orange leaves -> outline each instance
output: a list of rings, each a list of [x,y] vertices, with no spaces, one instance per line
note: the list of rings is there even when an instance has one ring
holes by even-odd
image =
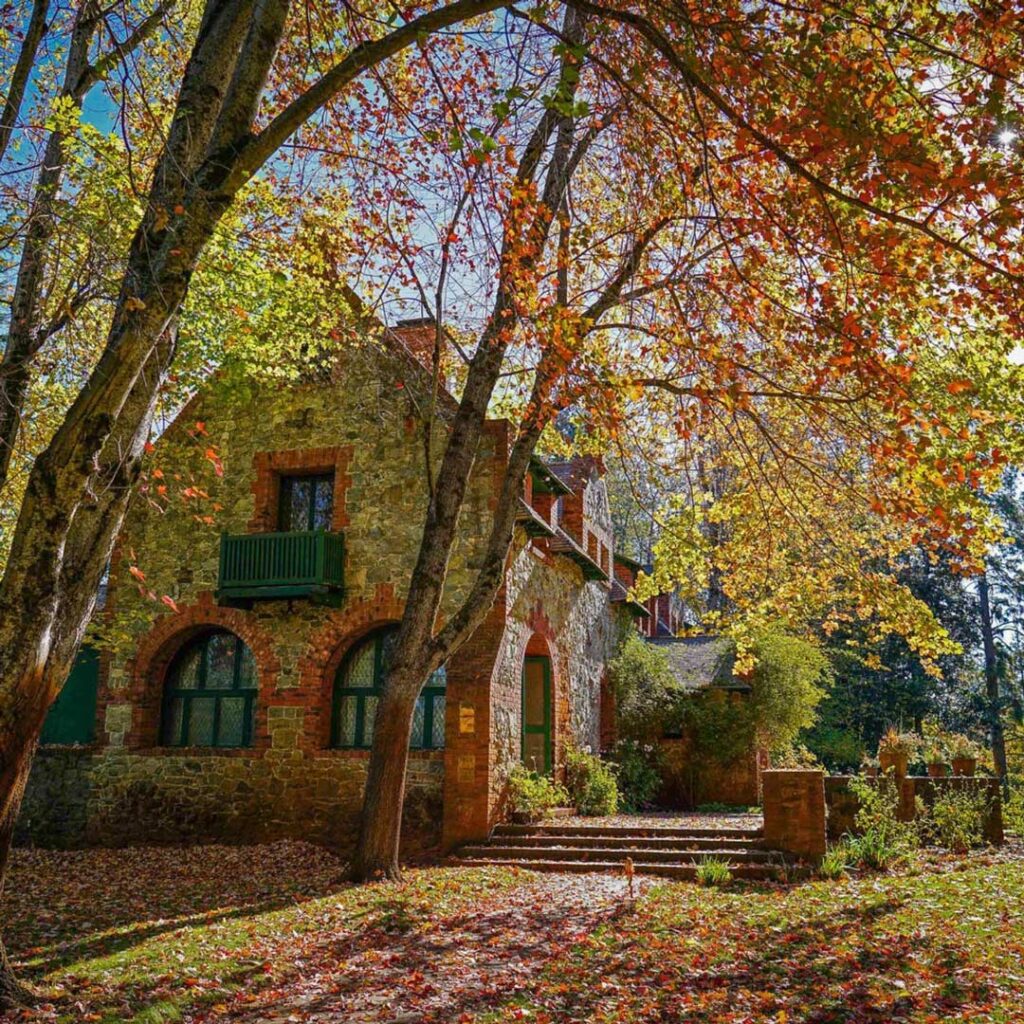
[[[956,378],[947,383],[946,390],[953,395],[957,395],[972,392],[976,389],[973,382],[966,378]]]

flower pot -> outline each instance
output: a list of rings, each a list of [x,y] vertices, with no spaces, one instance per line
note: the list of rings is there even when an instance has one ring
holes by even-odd
[[[945,778],[948,774],[948,767],[945,763],[938,762],[934,763],[929,763],[927,766],[927,772],[929,777],[934,778]]]
[[[953,757],[952,764],[953,774],[957,776],[975,776],[977,765],[977,758],[971,757]]]
[[[879,767],[872,765],[870,766],[865,766],[863,771],[864,777],[875,779],[879,777]]]
[[[879,752],[879,756],[880,766],[883,773],[888,772],[891,768],[897,778],[902,778],[906,776],[908,764],[908,755],[904,753],[899,754],[884,752]]]

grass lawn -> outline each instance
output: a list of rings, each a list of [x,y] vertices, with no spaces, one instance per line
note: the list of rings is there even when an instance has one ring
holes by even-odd
[[[631,905],[622,877],[539,875],[508,870],[418,869],[400,886],[349,886],[341,880],[341,864],[324,852],[296,842],[265,846],[66,852],[17,851],[2,911],[4,932],[21,973],[51,999],[23,1019],[73,1021],[364,1022],[635,1021],[668,1022],[1024,1022],[1024,860],[1020,849],[958,861],[934,857],[905,874],[784,886],[735,884],[721,891],[638,879],[637,900]]]

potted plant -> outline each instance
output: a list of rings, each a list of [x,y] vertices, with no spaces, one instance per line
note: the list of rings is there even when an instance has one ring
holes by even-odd
[[[906,776],[909,760],[918,745],[917,737],[912,734],[900,733],[891,727],[883,736],[879,742],[878,755],[881,771],[886,772],[891,770],[898,779]]]
[[[508,782],[508,792],[511,817],[514,822],[520,824],[530,824],[540,821],[551,813],[556,807],[568,805],[568,794],[564,788],[547,777],[530,770],[521,764],[516,764],[509,773]]]
[[[877,778],[880,770],[879,758],[866,755],[862,758],[861,765],[861,773],[867,778]]]
[[[973,776],[976,772],[978,760],[978,748],[968,737],[957,734],[950,739],[949,750],[952,763],[953,774],[959,776]]]
[[[928,776],[932,778],[942,778],[948,776],[949,768],[946,759],[946,752],[944,746],[937,741],[933,741],[925,747],[923,754]]]

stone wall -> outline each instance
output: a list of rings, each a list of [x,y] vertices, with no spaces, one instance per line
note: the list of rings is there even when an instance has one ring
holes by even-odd
[[[989,810],[984,824],[984,836],[987,842],[1000,846],[1004,840],[1000,787],[997,779],[989,777],[951,777],[936,779],[924,776],[908,776],[901,780],[898,800],[900,818],[905,821],[914,820],[917,800],[921,800],[927,809],[933,805],[936,794],[945,789],[966,789],[981,790],[987,793]],[[831,840],[839,840],[843,835],[855,833],[855,817],[860,805],[850,786],[851,776],[830,776],[825,779],[825,789],[828,812],[828,835]]]
[[[197,839],[235,842],[294,837],[331,845],[343,853],[352,848],[356,838],[366,765],[366,758],[343,751],[326,751],[315,757],[267,752],[263,757],[240,751],[201,754],[185,750],[161,756],[135,754],[125,750],[84,748],[42,748],[37,758],[23,805],[17,841],[41,846],[126,845],[139,842],[189,842]],[[411,758],[403,827],[403,843],[407,854],[439,847],[444,752],[415,752]]]

